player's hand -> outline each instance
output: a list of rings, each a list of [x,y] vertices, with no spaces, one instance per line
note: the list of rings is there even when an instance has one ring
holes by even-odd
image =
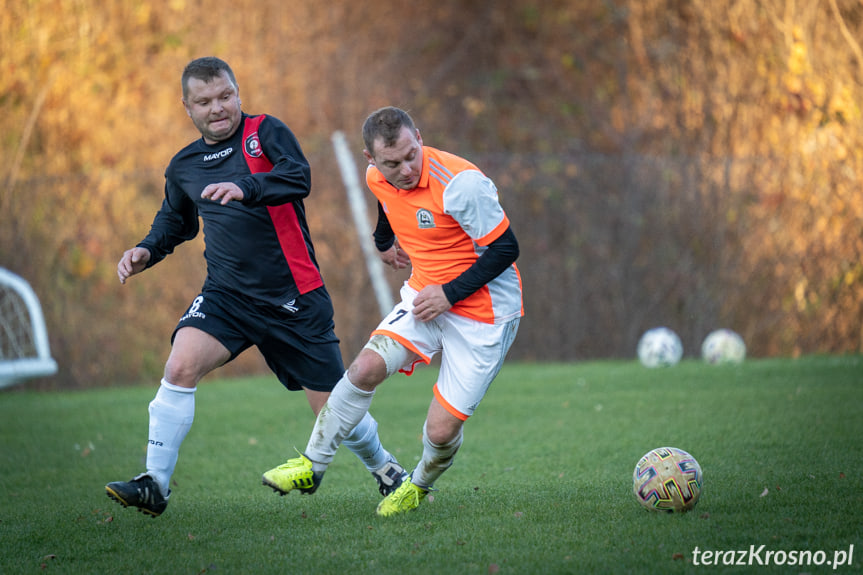
[[[148,249],[140,247],[135,247],[124,252],[118,264],[117,271],[119,279],[121,284],[125,284],[126,280],[131,276],[136,274],[144,270],[151,257],[151,253]]]
[[[224,182],[207,185],[201,193],[202,198],[222,203],[220,205],[225,205],[231,201],[242,201],[244,198],[244,192],[235,184],[231,182]]]
[[[413,300],[413,313],[415,317],[421,321],[426,322],[435,318],[452,307],[445,294],[441,285],[429,285],[422,289]]]
[[[380,256],[384,263],[397,270],[404,269],[410,265],[410,259],[407,253],[402,249],[399,246],[398,240],[396,239],[392,247],[383,252],[380,252]]]

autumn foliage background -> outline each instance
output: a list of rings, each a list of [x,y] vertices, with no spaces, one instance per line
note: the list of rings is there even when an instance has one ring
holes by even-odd
[[[160,377],[174,323],[197,293],[205,273],[200,241],[190,242],[160,265],[120,286],[115,271],[120,255],[145,235],[162,198],[163,170],[174,153],[198,135],[180,105],[180,72],[189,59],[212,54],[228,60],[237,75],[245,111],[277,115],[296,132],[312,164],[314,189],[307,206],[319,260],[336,306],[337,329],[346,359],[354,355],[379,317],[330,142],[333,131],[344,130],[362,167],[360,125],[369,111],[389,103],[411,110],[427,144],[465,155],[495,180],[521,246],[526,316],[510,357],[527,360],[577,360],[602,357],[632,357],[641,332],[665,324],[680,333],[688,356],[696,356],[703,336],[721,326],[741,332],[752,356],[863,352],[863,50],[863,0],[786,1],[774,0],[607,0],[379,2],[238,0],[229,4],[198,1],[0,0],[0,264],[29,280],[42,301],[59,375],[30,385],[70,388],[137,382]],[[258,356],[250,352],[218,375],[265,371]],[[394,291],[405,277],[391,273]]]

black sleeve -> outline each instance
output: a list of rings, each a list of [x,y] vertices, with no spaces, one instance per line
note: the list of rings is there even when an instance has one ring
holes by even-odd
[[[498,238],[489,245],[484,253],[466,270],[455,279],[442,286],[445,294],[450,303],[453,304],[466,298],[494,279],[515,262],[519,255],[519,248],[517,240],[510,227]]]
[[[309,164],[295,135],[280,119],[268,115],[258,127],[258,134],[263,152],[274,166],[269,172],[260,172],[242,177],[235,182],[244,192],[243,204],[275,206],[306,198],[311,192],[311,172]]]
[[[179,188],[172,184],[172,180],[166,172],[165,195],[160,209],[155,216],[149,233],[137,246],[149,249],[151,256],[146,268],[151,267],[164,259],[167,255],[171,254],[176,246],[195,237],[199,230],[198,212],[196,206]]]
[[[380,202],[377,203],[378,213],[378,221],[373,235],[376,246],[379,251],[383,252],[389,249],[393,244],[395,239],[395,235],[393,231],[386,215]]]

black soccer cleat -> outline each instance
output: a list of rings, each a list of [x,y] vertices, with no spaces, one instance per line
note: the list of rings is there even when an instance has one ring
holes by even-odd
[[[155,517],[159,516],[166,509],[170,492],[164,497],[158,484],[151,476],[145,473],[135,477],[128,482],[112,482],[106,485],[105,489],[108,497],[116,501],[125,507],[136,507],[142,513]]]
[[[400,487],[404,480],[407,479],[408,475],[402,466],[392,457],[383,467],[371,473],[378,483],[380,494],[386,496],[390,494]]]

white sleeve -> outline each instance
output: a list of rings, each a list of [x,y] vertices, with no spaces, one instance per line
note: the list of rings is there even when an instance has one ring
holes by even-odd
[[[446,187],[443,194],[443,206],[444,212],[454,218],[471,238],[476,241],[480,240],[493,231],[499,226],[506,216],[499,202],[497,189],[493,181],[477,170],[466,170],[457,174]]]

